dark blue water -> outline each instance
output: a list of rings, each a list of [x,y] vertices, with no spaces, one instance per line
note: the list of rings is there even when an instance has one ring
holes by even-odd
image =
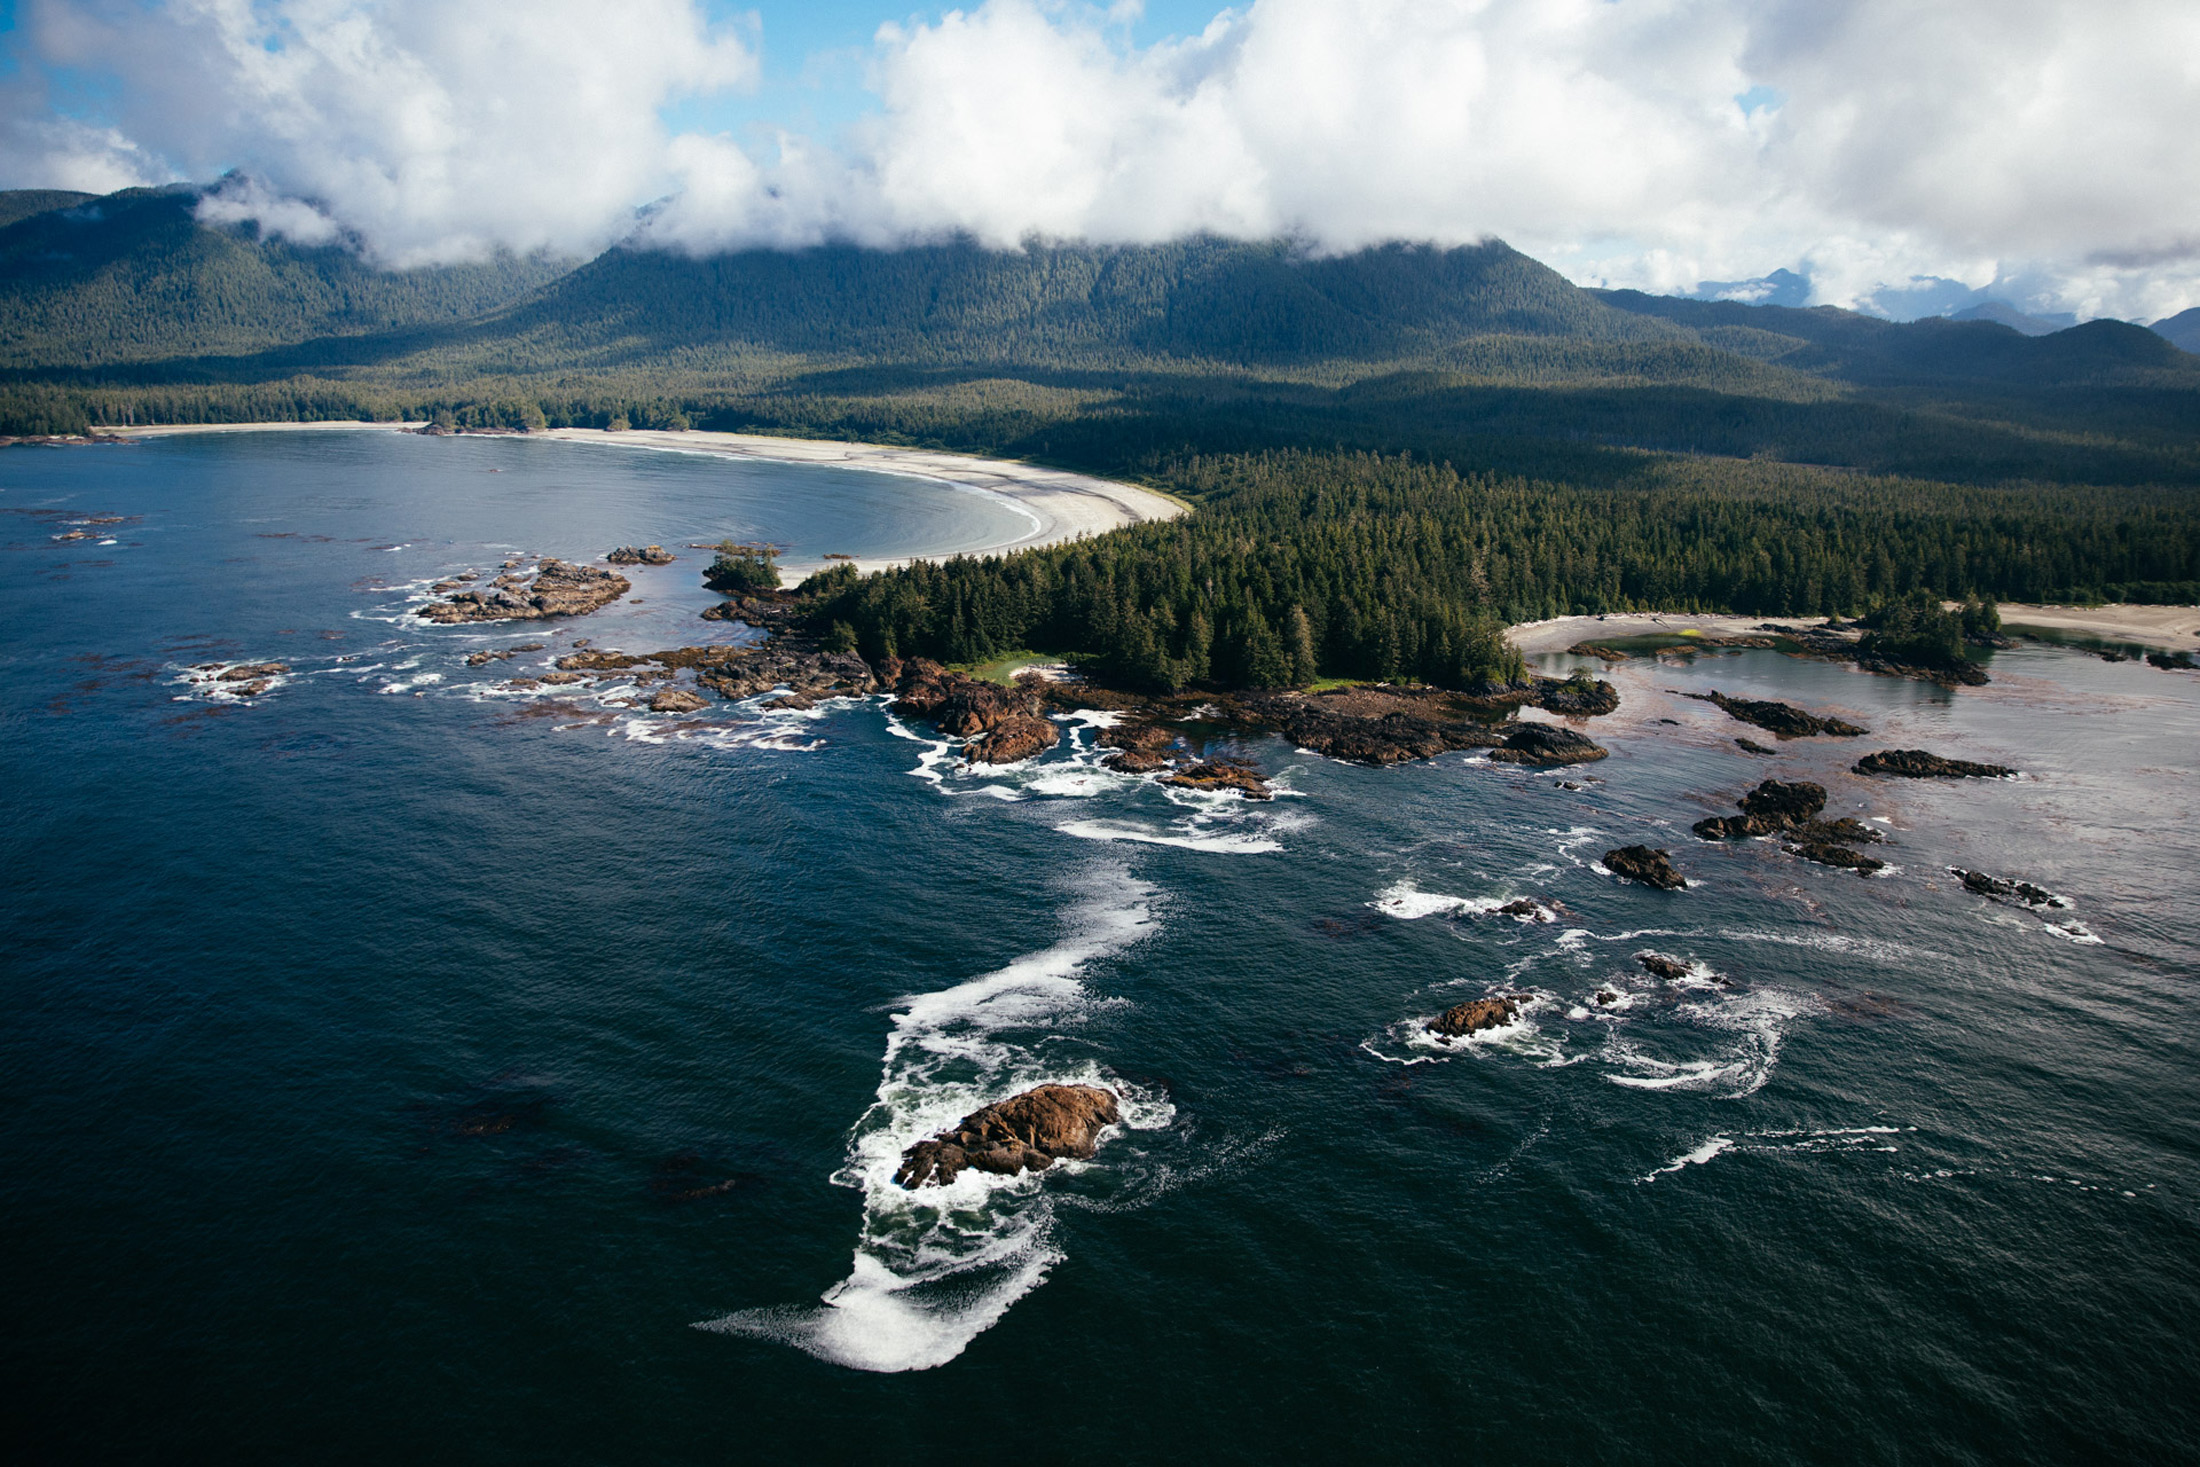
[[[1958,694],[1758,652],[1618,667],[1624,709],[1592,727],[1613,758],[1557,777],[1449,758],[1373,771],[1251,743],[1287,793],[1268,807],[1161,790],[1096,768],[1089,727],[1043,762],[978,776],[873,703],[650,716],[619,686],[510,690],[578,637],[637,650],[699,639],[699,553],[635,576],[638,601],[556,628],[409,626],[406,588],[519,551],[587,557],[620,542],[765,537],[857,554],[955,542],[984,501],[891,479],[535,443],[271,435],[0,456],[4,594],[0,1128],[8,1435],[26,1461],[1242,1460],[1815,1461],[2192,1460],[2200,1431],[2190,1339],[2200,1311],[2200,1080],[2194,1064],[2195,679],[2044,648],[1997,655],[1992,687]],[[1087,1166],[911,1198],[883,1178],[906,1141],[1031,1081],[1079,1077],[1121,1089],[1129,1122]],[[1825,781],[1836,809],[1882,820],[1894,869],[1872,881],[1796,862],[1765,841],[1705,847],[1685,827],[1770,772]],[[1844,711],[1876,732],[1751,758],[1723,714],[1670,693],[1716,687]],[[1843,773],[1860,749],[1908,745],[2021,766],[2021,781],[1891,786]],[[1538,994],[1519,1026],[1449,1051],[1416,1036],[1426,1015],[1500,986]],[[1639,840],[1669,845],[1696,886],[1673,895],[1615,882],[1596,856]],[[2027,877],[2071,903],[2041,914],[1969,896],[1947,865]],[[191,668],[274,658],[293,670],[257,698],[214,693]],[[1553,922],[1515,922],[1488,909],[1517,894],[1551,904]],[[1666,984],[1631,960],[1650,947],[1698,965]],[[472,670],[465,653],[535,640],[550,648]],[[107,513],[112,545],[50,538]]]

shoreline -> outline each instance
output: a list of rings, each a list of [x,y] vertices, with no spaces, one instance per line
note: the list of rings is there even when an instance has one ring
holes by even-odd
[[[1025,533],[980,546],[922,556],[781,562],[791,582],[832,564],[851,564],[864,573],[951,555],[994,556],[1052,545],[1137,524],[1173,519],[1187,507],[1157,492],[1129,484],[1014,461],[876,444],[701,431],[635,430],[621,433],[569,428],[527,433],[462,434],[453,436],[515,438],[692,454],[728,459],[838,467],[926,481],[1003,500],[1031,524]],[[223,432],[325,431],[411,431],[421,424],[347,421],[156,425],[102,430],[127,439]]]
[[[2200,650],[2200,606],[2108,605],[2096,608],[2000,603],[2004,631],[2013,635],[2031,631],[2139,644],[2166,649]],[[1507,638],[1522,653],[1531,655],[1564,652],[1580,642],[1661,634],[1684,634],[1691,631],[1724,635],[1755,634],[1768,625],[1801,628],[1822,625],[1823,618],[1643,612],[1563,617],[1508,626]]]

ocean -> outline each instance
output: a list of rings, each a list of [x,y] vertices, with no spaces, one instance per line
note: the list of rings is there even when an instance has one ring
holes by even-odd
[[[1992,654],[1990,687],[1954,691],[1760,650],[1677,652],[1613,665],[1621,711],[1583,724],[1610,759],[1542,773],[1463,754],[1378,770],[1193,726],[1271,773],[1273,802],[1171,789],[1102,768],[1089,714],[1043,759],[984,771],[876,699],[648,714],[625,684],[512,688],[576,642],[639,651],[754,634],[701,619],[704,542],[771,539],[798,557],[950,552],[1017,523],[998,501],[879,474],[528,441],[365,433],[225,434],[0,455],[3,583],[0,1090],[7,1422],[17,1461],[698,1461],[2191,1461],[2200,1456],[2200,1070],[2194,1065],[2199,678],[2038,644]],[[906,1193],[890,1180],[902,1147],[1038,1081],[1106,1084],[1125,1114],[1090,1162]],[[437,580],[536,553],[583,559],[646,541],[675,550],[614,607],[575,621],[437,627],[409,615]],[[1703,844],[1687,828],[1767,776],[1811,779],[1888,837],[1873,878],[1800,862],[1771,840]],[[1780,743],[1686,696],[1714,689],[1842,713],[1872,734]],[[2013,780],[1887,781],[1848,772],[1862,752],[1898,746],[2015,766]],[[1423,1029],[1445,1006],[1499,990],[1525,995],[1517,1021],[1454,1045]],[[1620,882],[1598,857],[1635,842],[1671,849],[1685,893]],[[2033,881],[2061,902],[2036,908],[1967,892],[1949,867]],[[269,660],[288,668],[246,697],[218,669]]]

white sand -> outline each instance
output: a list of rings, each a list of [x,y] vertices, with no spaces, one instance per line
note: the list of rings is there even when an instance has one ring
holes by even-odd
[[[2200,650],[2200,607],[2111,605],[2083,608],[2002,603],[1999,608],[2005,630],[2013,634],[2027,630],[2051,631],[2161,647]],[[1509,640],[1524,653],[1558,652],[1585,641],[1695,631],[1725,634],[1749,634],[1768,623],[1797,627],[1817,625],[1824,619],[1666,613],[1630,613],[1605,616],[1574,616],[1516,625],[1508,630]]]
[[[989,555],[1049,545],[1142,522],[1166,520],[1184,512],[1185,506],[1161,494],[1131,485],[1018,462],[891,446],[712,432],[633,431],[618,433],[581,429],[557,429],[538,435],[565,442],[722,456],[729,458],[826,465],[920,478],[1000,497],[1020,512],[1028,528],[994,543],[964,547],[963,553]],[[168,425],[112,430],[120,436],[147,437],[206,432],[404,429],[418,424],[316,422],[231,425]],[[798,578],[826,562],[783,562],[790,577]],[[856,561],[860,569],[873,570],[905,562],[909,557]]]

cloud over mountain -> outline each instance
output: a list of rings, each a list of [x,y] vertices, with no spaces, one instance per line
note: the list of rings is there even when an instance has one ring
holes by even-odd
[[[18,183],[109,187],[117,178],[249,173],[219,207],[301,235],[342,227],[387,259],[451,258],[495,245],[583,250],[631,229],[633,206],[663,196],[644,229],[659,244],[692,249],[843,238],[882,243],[963,230],[1000,245],[1038,234],[1138,242],[1204,229],[1241,237],[1292,232],[1329,248],[1400,237],[1453,243],[1498,234],[1580,278],[1664,289],[1803,266],[1821,298],[1846,303],[1924,275],[1990,285],[2030,308],[2153,317],[2200,301],[2200,12],[2181,0],[1493,0],[1257,0],[1189,38],[1138,49],[1095,7],[1008,0],[879,29],[871,65],[877,108],[839,139],[677,134],[660,120],[668,103],[751,80],[756,57],[743,36],[711,29],[690,0],[495,9],[437,0],[170,0],[147,19],[136,5],[47,1],[24,7],[25,67],[6,114],[5,161]],[[40,93],[41,78],[63,64],[112,75],[114,103],[94,119],[64,120]]]

